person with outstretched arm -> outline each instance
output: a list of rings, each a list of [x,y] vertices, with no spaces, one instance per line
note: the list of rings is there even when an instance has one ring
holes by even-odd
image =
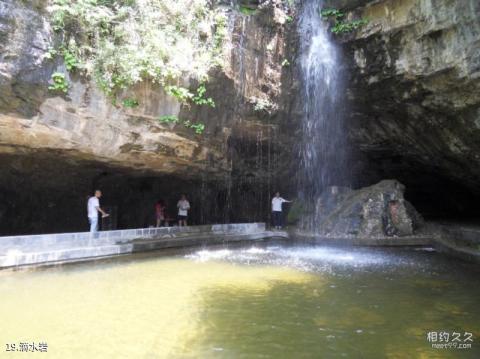
[[[274,197],[272,200],[272,217],[273,225],[275,229],[281,229],[283,226],[283,221],[282,204],[284,203],[288,203],[293,202],[280,197],[280,192],[276,192]]]

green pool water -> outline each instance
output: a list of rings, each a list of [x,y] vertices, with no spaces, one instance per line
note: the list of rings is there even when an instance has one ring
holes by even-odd
[[[30,354],[7,350],[11,344],[43,342],[48,345],[47,353],[29,353],[35,357],[62,358],[480,358],[480,272],[478,266],[452,261],[432,251],[288,246],[268,245],[198,250],[166,257],[153,254],[96,262],[24,271],[0,271],[1,357],[22,357]],[[471,345],[470,349],[434,349],[427,337],[429,332],[453,334],[460,333],[462,343]],[[471,333],[473,342],[464,342],[466,333]]]

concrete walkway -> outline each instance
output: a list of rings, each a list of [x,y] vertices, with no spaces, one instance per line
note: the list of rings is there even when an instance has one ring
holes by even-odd
[[[89,260],[112,256],[169,248],[180,248],[192,246],[214,245],[246,241],[259,241],[269,238],[292,238],[298,243],[318,245],[395,246],[422,246],[431,245],[441,252],[469,261],[480,262],[480,226],[464,226],[448,224],[430,224],[429,234],[422,234],[404,237],[361,238],[357,237],[346,238],[320,237],[294,230],[290,233],[283,231],[268,231],[264,223],[245,223],[243,224],[226,224],[180,227],[171,227],[105,231],[92,234],[88,232],[0,237],[0,269],[30,265],[41,265]]]
[[[0,237],[0,268],[80,261],[110,256],[167,248],[178,248],[182,247],[228,243],[247,240],[252,241],[261,240],[267,238],[284,237],[288,235],[284,232],[275,232],[267,231],[264,223],[246,223],[242,224],[226,224],[180,227],[171,227],[105,231],[92,234],[87,232],[73,233]]]

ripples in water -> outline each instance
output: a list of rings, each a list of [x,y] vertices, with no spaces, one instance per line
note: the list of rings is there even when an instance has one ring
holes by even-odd
[[[332,273],[336,270],[360,269],[365,271],[372,269],[385,271],[395,270],[399,267],[413,267],[418,270],[426,270],[425,260],[418,261],[417,252],[432,252],[432,248],[417,248],[413,250],[389,250],[369,248],[347,247],[313,247],[309,246],[293,247],[271,246],[263,247],[254,246],[244,249],[232,249],[200,250],[185,256],[186,258],[201,262],[215,261],[219,260],[234,263],[253,265],[274,265],[291,267],[302,271],[325,272]]]

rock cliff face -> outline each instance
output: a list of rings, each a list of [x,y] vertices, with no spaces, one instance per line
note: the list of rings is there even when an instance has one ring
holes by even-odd
[[[414,231],[422,225],[423,220],[410,203],[403,198],[405,187],[396,180],[384,180],[374,185],[357,190],[351,190],[350,188],[336,187],[327,188],[318,199],[316,206],[316,221],[319,235],[327,237],[355,237],[370,238],[390,236],[406,236],[414,234]]]
[[[48,51],[55,38],[46,8],[48,0],[2,0],[0,9],[0,234],[79,230],[86,229],[85,198],[94,187],[103,187],[105,194],[104,203],[118,211],[118,226],[123,227],[152,225],[152,204],[160,197],[169,200],[171,214],[175,215],[175,203],[180,192],[187,192],[192,202],[193,222],[265,220],[271,193],[277,189],[294,191],[296,165],[294,145],[299,139],[300,103],[298,77],[295,73],[298,45],[296,26],[279,1],[266,1],[251,15],[240,14],[237,7],[228,7],[228,35],[224,50],[227,65],[210,73],[207,93],[216,101],[216,108],[182,105],[156,85],[145,82],[125,93],[139,99],[139,106],[132,109],[112,104],[90,79],[68,74],[71,87],[67,95],[58,97],[47,90],[52,72],[64,70],[62,61],[48,60]],[[480,71],[480,3],[476,0],[328,0],[325,5],[343,9],[349,17],[366,17],[370,22],[355,33],[336,37],[343,49],[342,67],[348,84],[345,96],[349,130],[345,135],[351,139],[355,162],[352,166],[356,186],[370,185],[384,178],[396,178],[407,186],[406,197],[424,213],[458,212],[464,214],[473,211],[480,196]],[[159,116],[176,115],[206,124],[202,135],[180,125],[160,123]]]
[[[284,10],[274,4],[258,10],[255,16],[242,15],[236,8],[228,8],[228,34],[224,49],[225,67],[212,72],[207,92],[216,102],[216,108],[182,105],[173,97],[167,95],[161,87],[145,82],[127,92],[139,101],[139,107],[127,108],[114,104],[97,87],[94,81],[65,71],[63,61],[51,61],[47,54],[56,39],[46,8],[49,2],[40,0],[21,1],[7,0],[0,3],[0,162],[2,166],[1,192],[2,199],[0,232],[30,232],[50,230],[78,230],[85,227],[84,200],[94,187],[103,187],[106,194],[105,203],[120,207],[119,226],[143,226],[152,224],[151,207],[159,197],[170,199],[171,215],[175,214],[175,203],[180,192],[186,192],[196,204],[193,217],[195,222],[263,219],[270,192],[281,172],[288,168],[279,164],[278,157],[289,149],[278,146],[288,137],[278,129],[285,109],[281,105],[286,23]],[[176,115],[205,124],[205,132],[201,135],[179,124],[164,124],[157,120],[162,115]],[[53,71],[65,72],[71,88],[65,96],[55,95],[48,91],[48,84]],[[242,204],[233,211],[230,206],[236,195],[243,197]],[[55,219],[59,211],[64,213],[64,219]],[[259,197],[264,203],[248,203],[246,199],[257,202]]]
[[[47,1],[3,1],[0,10],[2,18],[0,80],[2,95],[0,102],[2,131],[0,141],[4,148],[10,145],[34,149],[57,149],[67,151],[74,157],[98,161],[127,168],[142,168],[163,173],[172,173],[195,178],[199,169],[220,177],[231,170],[231,162],[226,158],[224,146],[240,120],[247,118],[249,122],[241,126],[242,136],[255,138],[259,130],[263,131],[265,139],[270,134],[272,126],[260,121],[268,117],[258,113],[248,114],[248,110],[252,111],[257,101],[264,101],[272,104],[272,110],[278,111],[277,103],[281,95],[281,61],[284,50],[284,19],[270,7],[263,15],[254,17],[244,16],[234,10],[230,11],[230,30],[226,53],[227,62],[224,70],[214,74],[208,92],[217,100],[217,108],[209,110],[182,106],[172,97],[165,94],[161,87],[145,82],[129,91],[139,100],[140,105],[132,110],[113,103],[96,87],[94,81],[68,74],[62,62],[53,62],[47,58],[47,53],[53,42],[54,35],[45,8]],[[206,136],[196,136],[193,132],[180,126],[161,124],[157,119],[163,115],[178,115],[181,111],[183,116],[204,120],[207,126]],[[62,70],[67,74],[71,87],[65,97],[55,96],[48,92],[48,83],[53,70]]]
[[[351,16],[368,18],[369,22],[354,35],[347,35],[338,39],[343,43],[349,87],[346,96],[350,101],[350,137],[363,158],[362,169],[369,181],[384,178],[397,178],[407,186],[407,198],[409,193],[426,212],[457,209],[465,215],[478,208],[476,202],[480,193],[480,104],[480,3],[475,0],[406,0],[402,1],[385,0],[381,1],[332,1],[334,6],[345,7]]]

